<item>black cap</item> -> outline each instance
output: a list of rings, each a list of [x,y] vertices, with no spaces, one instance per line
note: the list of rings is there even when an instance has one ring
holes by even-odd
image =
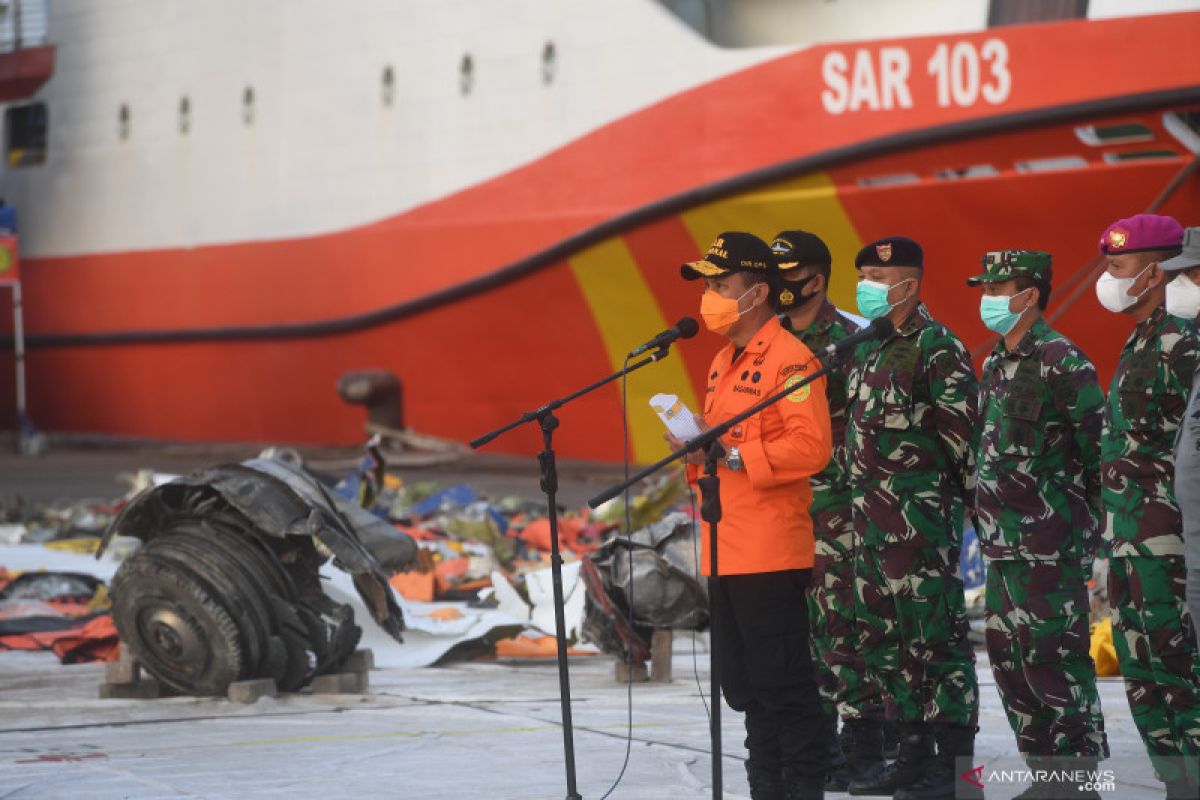
[[[907,267],[923,269],[923,250],[917,242],[909,238],[900,236],[882,238],[867,245],[860,250],[855,259],[855,267],[860,268],[864,266]]]
[[[723,276],[737,272],[749,272],[768,277],[775,270],[775,260],[771,248],[759,238],[749,233],[734,231],[720,234],[701,260],[686,263],[681,266],[681,275],[688,280]]]
[[[815,234],[801,230],[781,231],[772,242],[771,248],[776,258],[779,270],[783,271],[810,266],[830,267],[832,263],[831,253],[822,239]]]

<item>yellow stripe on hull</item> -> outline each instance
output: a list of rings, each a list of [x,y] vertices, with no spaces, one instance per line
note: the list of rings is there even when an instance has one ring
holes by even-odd
[[[701,252],[705,252],[716,235],[724,231],[739,230],[753,233],[769,243],[774,235],[783,230],[803,229],[819,234],[831,250],[834,265],[830,289],[830,299],[842,309],[856,312],[855,295],[856,275],[852,268],[854,257],[862,245],[862,240],[838,198],[836,187],[825,172],[805,176],[703,205],[679,215]]]
[[[570,266],[596,322],[613,370],[621,369],[628,352],[669,325],[643,275],[623,239],[615,237],[592,247],[570,258]],[[669,452],[662,437],[666,429],[648,404],[653,395],[663,392],[676,394],[692,409],[699,410],[694,392],[678,354],[673,354],[659,363],[643,368],[628,377],[628,412],[633,460],[645,463],[659,459]]]

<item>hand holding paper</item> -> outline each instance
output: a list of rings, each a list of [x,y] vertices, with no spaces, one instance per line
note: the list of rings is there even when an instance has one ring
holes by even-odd
[[[697,424],[693,413],[676,395],[659,393],[650,399],[650,405],[662,420],[673,437],[681,441],[685,442],[695,438],[703,432]]]

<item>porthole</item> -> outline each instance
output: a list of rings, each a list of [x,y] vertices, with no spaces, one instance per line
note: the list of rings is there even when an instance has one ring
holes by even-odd
[[[242,117],[244,125],[249,125],[253,123],[255,118],[255,93],[253,87],[248,86],[243,90],[242,103]]]
[[[128,104],[123,104],[119,107],[118,116],[118,132],[120,140],[127,140],[131,134],[131,112]]]
[[[475,71],[472,56],[466,53],[462,58],[460,65],[459,86],[461,94],[465,96],[471,93],[473,89],[475,78]]]
[[[544,46],[542,53],[541,66],[541,77],[544,84],[549,85],[554,80],[557,70],[557,55],[556,48],[553,42],[547,41]]]
[[[394,102],[395,81],[393,67],[389,65],[384,68],[381,81],[382,101],[385,106],[392,106]]]

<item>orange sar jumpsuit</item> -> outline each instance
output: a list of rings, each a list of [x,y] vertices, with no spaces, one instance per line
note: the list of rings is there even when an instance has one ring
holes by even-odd
[[[814,558],[813,528],[808,511],[813,496],[807,479],[825,468],[831,456],[831,428],[823,376],[739,424],[722,439],[725,448],[738,447],[743,468],[732,471],[721,462],[719,471],[722,517],[718,525],[718,578],[710,577],[708,523],[703,523],[702,569],[707,576],[717,632],[712,648],[721,661],[721,686],[729,706],[745,713],[748,776],[752,785],[764,776],[770,784],[781,775],[817,778],[825,773],[828,745],[820,739],[823,717],[810,650],[805,592]],[[710,367],[703,414],[707,425],[714,426],[821,368],[820,362],[772,316],[737,355],[731,343],[718,352]],[[695,481],[702,468],[689,464],[689,479]]]

